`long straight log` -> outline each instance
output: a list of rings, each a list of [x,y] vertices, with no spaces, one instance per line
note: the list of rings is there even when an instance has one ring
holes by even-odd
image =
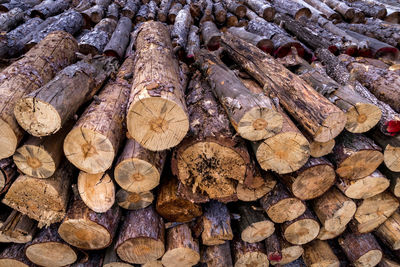
[[[7,32],[15,28],[18,24],[22,22],[24,17],[24,12],[22,9],[18,8],[14,8],[6,13],[1,14],[0,17],[0,31],[5,32]]]
[[[362,1],[346,1],[347,5],[353,8],[360,9],[366,16],[380,19],[384,19],[386,17],[387,13],[386,7],[384,5],[370,1],[366,0],[368,1],[360,0]]]
[[[274,47],[273,42],[265,37],[249,32],[243,27],[230,27],[227,31],[234,35],[241,38],[246,41],[256,46],[262,50],[267,53],[272,54]]]
[[[303,6],[300,2],[289,0],[290,1],[282,0],[275,0],[273,1],[275,9],[281,13],[288,14],[294,18],[295,20],[299,20],[302,17],[307,17],[307,18],[311,17],[311,12],[307,7]]]
[[[267,1],[263,0],[246,0],[245,3],[255,12],[261,17],[265,19],[267,21],[273,21],[274,17],[276,12],[274,7]]]
[[[69,1],[63,0],[46,0],[41,3],[40,4],[35,6],[31,11],[30,15],[33,17],[39,17],[43,19],[45,19],[51,16],[57,15],[58,14],[69,8]]]
[[[126,17],[121,17],[119,21],[113,34],[112,35],[110,40],[104,49],[104,54],[108,56],[110,56],[117,57],[121,59],[123,57],[124,53],[129,41],[129,35],[132,29],[132,23],[130,19]]]
[[[332,21],[341,21],[342,19],[340,15],[333,10],[326,4],[322,1],[318,0],[303,0],[318,10],[323,13],[326,18]]]

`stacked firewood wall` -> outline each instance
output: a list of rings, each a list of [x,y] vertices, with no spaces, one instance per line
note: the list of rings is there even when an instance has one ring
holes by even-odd
[[[400,266],[400,59],[400,2],[393,0],[21,0],[0,0],[0,240],[0,267],[18,266],[70,266],[78,267],[178,266],[227,267],[270,266]]]

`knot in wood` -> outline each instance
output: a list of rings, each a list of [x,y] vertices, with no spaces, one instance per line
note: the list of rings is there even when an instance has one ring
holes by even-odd
[[[266,119],[259,118],[257,119],[253,122],[253,128],[256,130],[262,130],[266,128],[268,124],[265,120]]]

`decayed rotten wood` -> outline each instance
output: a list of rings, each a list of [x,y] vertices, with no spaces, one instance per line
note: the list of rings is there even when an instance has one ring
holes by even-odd
[[[121,259],[130,263],[138,264],[142,264],[159,258],[163,255],[165,250],[164,245],[164,224],[163,220],[156,212],[153,206],[146,207],[148,208],[135,211],[129,211],[121,227],[120,232],[115,247],[118,255]]]
[[[25,244],[20,244],[10,243],[0,254],[0,267],[8,267],[12,266],[19,267],[34,267],[35,265],[27,259],[24,252],[24,248]]]
[[[124,138],[125,131],[123,123],[125,117],[128,97],[130,90],[130,79],[125,76],[132,74],[134,62],[133,58],[127,58],[119,70],[115,77],[109,80],[106,85],[77,121],[73,129],[69,132],[64,141],[64,152],[66,156],[75,166],[84,171],[93,174],[100,173],[110,168]],[[109,75],[115,73],[115,61],[111,58],[107,58],[104,65],[98,64],[104,69],[100,72],[96,72],[95,82],[91,84],[91,91],[85,93],[92,97],[97,90],[96,90]],[[76,103],[82,104],[81,99],[75,98]],[[72,107],[67,107],[71,111]],[[76,93],[73,94],[77,97]]]
[[[169,221],[174,222],[188,222],[197,217],[202,215],[202,210],[201,206],[190,201],[185,199],[178,195],[178,182],[177,178],[171,175],[161,184],[158,195],[156,205],[156,209],[159,214],[163,217]]]
[[[304,261],[307,266],[335,267],[339,267],[340,263],[337,257],[332,250],[327,242],[319,240],[315,240],[310,243],[304,245],[304,253],[303,257]]]
[[[69,8],[69,1],[63,0],[46,0],[44,1],[38,5],[37,5],[32,9],[30,14],[33,18],[37,16],[43,19],[47,18],[48,17],[56,15],[60,13]]]
[[[110,18],[116,20],[114,21],[118,21],[119,17],[119,6],[115,3],[113,2],[112,4],[108,6],[107,12],[106,14],[106,18]]]
[[[0,135],[1,145],[0,160],[14,154],[16,147],[21,140],[24,134],[23,130],[19,127],[13,114],[14,106],[19,99],[25,94],[30,92],[38,88],[51,80],[54,75],[65,66],[72,63],[75,59],[75,53],[78,47],[76,41],[70,34],[63,32],[54,32],[45,38],[41,43],[24,55],[24,57],[15,62],[1,72],[2,76],[0,87],[0,108],[1,112],[0,123],[1,134]]]
[[[134,76],[127,117],[127,128],[130,135],[145,148],[154,151],[162,150],[176,146],[183,139],[187,132],[189,127],[189,122],[183,92],[184,89],[180,81],[178,61],[174,58],[168,30],[163,24],[159,22],[149,21],[142,24],[136,39],[136,52],[134,73],[139,74]]]
[[[236,15],[239,19],[243,18],[246,14],[247,7],[238,1],[234,0],[223,0],[223,2],[228,11]]]
[[[355,180],[365,177],[375,171],[379,165],[383,162],[383,156],[381,148],[374,143],[373,140],[361,134],[355,134],[344,132],[336,139],[336,143],[331,158],[332,162],[336,165],[336,173],[344,179]]]
[[[267,214],[270,219],[276,223],[282,223],[286,221],[290,221],[295,219],[301,215],[305,212],[306,208],[305,204],[300,200],[292,196],[281,183],[277,183],[274,189],[260,199],[260,203],[264,210]]]
[[[399,201],[389,192],[384,192],[369,198],[365,199],[361,201],[356,201],[357,209],[353,220],[350,225],[355,232],[362,233],[367,233],[372,231],[378,227],[385,222],[387,218],[391,216],[396,210],[399,206]]]
[[[375,232],[375,233],[379,238],[385,244],[392,250],[396,250],[400,249],[400,215],[398,211],[396,211],[380,226],[379,226]]]
[[[335,182],[335,173],[333,165],[327,159],[323,157],[319,158],[311,158],[299,169],[289,174],[281,175],[280,179],[287,187],[292,192],[294,196],[302,200],[307,200],[315,198],[320,196],[324,194]]]
[[[36,236],[33,240],[26,245],[25,250],[25,254],[28,259],[32,262],[40,266],[63,266],[71,264],[75,262],[78,257],[78,253],[59,237],[57,232],[58,224],[54,224],[47,228],[43,228]]]
[[[79,51],[84,54],[91,54],[93,55],[102,54],[104,48],[109,41],[111,36],[115,29],[117,23],[114,19],[106,18],[100,21],[94,28],[93,30],[82,36],[82,37],[79,41]]]
[[[31,219],[27,216],[0,203],[2,212],[0,220],[0,243],[7,243],[11,242],[16,243],[26,243],[31,241],[35,234],[37,229],[37,222]]]
[[[231,220],[229,212],[225,204],[212,200],[204,206],[204,213],[201,219],[202,234],[201,235],[203,245],[218,245],[223,244],[227,240],[232,240],[233,236],[231,225]]]
[[[207,246],[203,247],[203,251],[201,253],[201,257],[200,261],[203,263],[207,264],[207,267],[218,267],[222,266],[229,267],[233,267],[232,260],[230,245],[230,241],[225,241],[223,244],[219,245]]]
[[[387,189],[390,185],[390,181],[380,172],[377,170],[371,174],[364,177],[360,179],[355,180],[351,180],[339,178],[337,180],[336,186],[348,197],[355,199],[366,199],[381,193]]]
[[[9,187],[10,187],[14,180],[17,176],[17,171],[16,166],[11,158],[8,158],[0,160],[0,195],[7,191]]]
[[[116,197],[116,201],[119,206],[124,209],[131,210],[136,210],[145,208],[152,204],[154,197],[153,193],[151,191],[147,191],[138,193],[130,192],[123,189],[119,189],[115,197]]]
[[[46,226],[56,222],[60,222],[65,216],[69,199],[70,193],[69,189],[73,179],[75,172],[71,165],[67,162],[64,162],[56,171],[52,176],[46,179],[39,179],[24,175],[19,176],[12,185],[2,201],[5,204],[38,221],[39,223],[39,227]]]
[[[202,34],[203,42],[209,51],[213,51],[218,49],[220,46],[221,33],[214,23],[213,21],[205,21],[201,23],[201,32]]]
[[[322,1],[318,0],[303,0],[318,10],[323,13],[326,18],[332,21],[341,21],[342,19],[340,15],[333,10],[327,5]]]
[[[264,212],[254,210],[252,206],[248,204],[242,204],[237,207],[240,218],[238,221],[238,231],[240,232],[241,240],[246,242],[251,243],[259,242],[270,236],[275,230],[274,223],[267,219],[263,213]]]
[[[27,139],[22,146],[18,148],[13,156],[13,161],[21,172],[27,175],[37,178],[47,178],[53,175],[64,157],[62,146],[65,137],[71,129],[73,125],[72,121],[66,123],[56,134],[43,138],[34,137],[32,136]]]
[[[394,135],[400,131],[400,115],[393,110],[390,106],[383,102],[379,100],[370,92],[356,80],[352,79],[350,74],[343,63],[331,53],[325,49],[316,49],[316,55],[321,62],[326,66],[327,74],[340,84],[344,86],[348,84],[352,85],[352,86],[356,92],[380,108],[382,112],[382,116],[379,122],[378,126],[381,132],[387,135]]]
[[[344,113],[315,91],[311,87],[298,77],[291,73],[267,54],[265,54],[252,45],[245,42],[225,32],[222,38],[222,44],[228,54],[257,80],[264,85],[264,88],[269,95],[278,97],[282,105],[313,138],[314,141],[325,142],[330,140],[337,136],[344,128],[346,121]]]
[[[294,245],[285,240],[282,236],[280,232],[277,236],[277,240],[273,242],[278,242],[279,249],[281,252],[281,259],[279,260],[278,261],[279,257],[276,257],[272,259],[269,259],[271,264],[274,265],[283,265],[288,264],[294,262],[299,258],[301,257],[304,251],[304,249],[299,245]],[[267,247],[271,245],[268,239],[266,239],[265,244],[267,252],[267,253],[272,249]],[[275,247],[278,244],[274,244]]]
[[[66,215],[58,229],[58,233],[63,240],[75,247],[86,250],[94,250],[106,248],[111,244],[116,232],[121,214],[119,206],[115,205],[105,213],[97,213],[88,208],[79,197],[75,196],[74,200],[70,206]]]
[[[287,221],[281,224],[281,229],[283,237],[289,242],[296,245],[302,245],[307,243],[315,239],[319,233],[320,227],[318,221],[314,215],[310,212],[311,211],[307,209],[302,215],[291,221]]]
[[[15,28],[19,23],[23,21],[24,16],[24,12],[22,9],[18,8],[14,8],[8,12],[0,15],[0,31],[5,32],[7,32]]]
[[[176,17],[183,6],[179,2],[175,2],[171,7],[168,13],[168,22],[172,24],[176,23],[175,22]]]
[[[112,35],[110,40],[104,49],[104,54],[108,56],[111,56],[121,58],[123,57],[127,44],[128,46],[129,39],[129,35],[132,29],[132,23],[130,19],[126,17],[121,17],[119,21],[113,34]]]
[[[135,15],[138,11],[141,3],[139,2],[141,1],[133,0],[127,0],[126,3],[121,10],[121,17],[123,16],[129,18],[131,21],[135,16]]]
[[[81,105],[92,98],[94,94],[98,91],[110,74],[115,73],[119,63],[114,59],[100,56],[94,59],[88,58],[71,65],[65,68],[56,75],[53,79],[43,86],[22,97],[16,104],[14,110],[14,114],[19,124],[30,134],[37,137],[50,135],[56,133],[75,113]]]
[[[299,20],[301,17],[305,17],[309,18],[311,16],[311,12],[307,7],[303,6],[300,2],[289,0],[290,1],[279,0],[275,0],[273,1],[274,5],[273,5],[276,10],[281,13],[285,13],[291,15],[295,20]]]
[[[197,26],[193,25],[191,25],[188,37],[186,48],[186,58],[190,60],[194,60],[195,56],[195,55],[200,49],[200,44],[199,29]]]
[[[273,21],[274,17],[276,12],[274,7],[268,1],[262,0],[246,0],[245,3],[255,12],[261,17],[265,19],[267,21]]]
[[[249,32],[243,27],[230,27],[227,31],[234,35],[241,38],[250,43],[251,43],[259,48],[265,52],[271,54],[273,51],[274,47],[273,42],[265,37]]]
[[[265,253],[265,248],[263,242],[253,243],[248,243],[239,239],[235,239],[232,243],[232,254],[235,267],[258,266],[266,267],[270,265],[266,254]]]
[[[359,235],[351,233],[346,233],[338,239],[339,244],[345,253],[347,257],[352,264],[357,267],[368,266],[373,266],[377,265],[380,261],[383,255],[380,247],[376,240],[372,234],[367,234]]]
[[[347,197],[336,188],[334,187],[327,192],[323,195],[313,201],[313,209],[322,225],[322,231],[333,232],[338,232],[348,224],[356,211],[356,205],[351,199]]]
[[[200,256],[198,240],[193,238],[191,230],[187,224],[182,224],[169,229],[168,228],[166,235],[166,251],[161,260],[163,266],[168,267],[172,267],[176,266],[179,267],[192,266],[197,264],[200,260]]]
[[[271,173],[266,172],[261,170],[258,166],[251,167],[254,169],[251,181],[251,183],[243,184],[238,184],[236,188],[236,194],[238,199],[242,201],[255,201],[266,195],[268,193],[273,190],[277,182]],[[246,181],[247,182],[248,178]]]

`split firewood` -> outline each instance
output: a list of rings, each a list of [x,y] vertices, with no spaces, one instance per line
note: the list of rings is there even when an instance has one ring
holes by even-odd
[[[400,173],[398,172],[394,172],[388,169],[387,167],[383,166],[380,169],[381,172],[390,180],[390,184],[389,188],[392,193],[397,197],[399,197],[400,195]]]
[[[118,21],[119,17],[119,6],[115,3],[113,2],[112,4],[108,6],[106,16],[106,18],[115,19],[113,20]]]
[[[299,169],[289,174],[281,175],[280,180],[287,186],[294,196],[302,200],[307,200],[311,199],[316,198],[324,194],[335,182],[336,177],[334,167],[326,158],[322,157],[320,158],[311,158]]]
[[[91,54],[93,55],[102,54],[104,48],[108,43],[115,28],[117,23],[114,19],[106,18],[100,21],[94,28],[93,30],[82,36],[82,37],[79,41],[79,51],[83,54]]]
[[[319,233],[320,227],[318,221],[314,215],[310,212],[311,211],[307,209],[302,215],[291,221],[287,221],[281,224],[281,228],[282,234],[285,239],[292,244],[297,245],[302,245],[307,243],[315,239]]]
[[[9,187],[10,187],[17,175],[18,174],[16,166],[11,158],[8,158],[0,160],[0,195],[7,191]]]
[[[261,211],[254,210],[252,206],[247,204],[243,204],[238,207],[238,214],[240,215],[240,219],[238,221],[238,229],[240,233],[241,239],[246,242],[251,243],[259,242],[265,239],[271,235],[275,230],[274,223],[267,219]]]
[[[0,17],[0,31],[5,32],[7,32],[13,29],[20,24],[23,20],[24,16],[24,12],[22,9],[18,8],[14,8],[6,13],[1,14]]]
[[[186,58],[190,60],[194,61],[195,55],[200,49],[200,44],[199,29],[197,26],[193,25],[191,25],[190,30],[188,35],[188,39],[186,47]]]
[[[86,250],[96,250],[106,248],[111,244],[116,232],[121,214],[119,206],[115,205],[105,213],[97,213],[88,208],[79,197],[75,196],[64,219],[63,220],[58,229],[58,233],[63,240],[75,247]]]
[[[358,267],[365,266],[375,266],[381,261],[382,257],[382,251],[379,245],[376,240],[372,234],[367,234],[359,235],[351,233],[346,233],[338,239],[339,244],[345,253],[351,264]]]
[[[218,24],[224,24],[226,20],[227,16],[227,12],[222,2],[221,1],[219,2],[215,2],[213,5],[213,10],[215,19]]]
[[[200,262],[207,264],[207,267],[218,267],[222,266],[227,267],[233,267],[232,260],[230,245],[230,241],[225,241],[223,244],[210,246],[204,246],[202,251],[201,256]]]
[[[181,9],[183,8],[182,4],[178,3],[180,2],[175,2],[171,7],[168,13],[168,21],[170,24],[174,24],[175,22],[176,17]]]
[[[144,209],[133,211],[129,211],[123,223],[115,246],[118,256],[124,261],[135,264],[142,264],[159,258],[163,255],[165,250],[164,245],[164,232],[165,232],[163,219],[157,214],[153,206],[150,206]],[[136,227],[132,227],[133,224]]]
[[[116,201],[118,205],[122,208],[129,210],[136,210],[145,208],[152,204],[154,197],[153,193],[151,191],[147,191],[138,193],[130,192],[123,189],[120,189],[116,194]]]
[[[175,146],[183,139],[187,132],[189,127],[189,122],[184,99],[182,86],[179,79],[179,69],[177,61],[174,58],[168,30],[164,25],[159,22],[152,22],[150,21],[142,24],[136,39],[136,47],[135,66],[134,73],[141,73],[144,75],[134,76],[127,117],[127,126],[129,134],[139,143],[147,149],[154,151],[164,150]],[[155,46],[154,40],[158,40]],[[147,108],[150,104],[151,109]]]
[[[78,176],[77,187],[81,198],[84,203],[92,210],[98,213],[103,213],[110,209],[114,205],[115,199],[115,187],[113,181],[107,173],[90,174],[81,171]]]
[[[350,225],[355,232],[362,233],[367,233],[372,231],[378,227],[388,219],[396,210],[399,206],[399,202],[391,193],[387,192],[383,192],[370,198],[365,199],[361,201],[356,201],[357,209],[353,220]]]
[[[253,166],[257,169],[253,173],[252,181],[251,185],[247,185],[239,183],[236,188],[236,193],[239,200],[244,201],[255,201],[259,199],[267,194],[273,190],[277,182],[274,177],[270,173],[262,171],[259,167]]]
[[[304,261],[307,266],[322,266],[339,267],[340,263],[337,257],[332,250],[327,242],[319,240],[315,240],[310,243],[304,245],[304,252],[303,257]]]
[[[266,53],[272,54],[274,47],[274,45],[272,41],[263,36],[258,35],[247,31],[244,27],[230,27],[228,30],[230,33],[256,46],[262,50]]]
[[[376,170],[371,174],[366,176],[360,179],[355,180],[351,180],[339,178],[337,179],[336,186],[348,197],[354,199],[366,199],[374,196],[383,192],[388,188],[390,184],[390,180],[385,177],[380,171]]]
[[[116,57],[121,59],[124,55],[124,52],[129,42],[129,35],[132,29],[132,23],[130,19],[126,17],[121,17],[117,25],[113,34],[112,35],[110,40],[104,49],[104,54],[108,56],[111,56]]]
[[[214,23],[213,21],[205,21],[200,24],[200,25],[203,41],[203,42],[209,51],[213,51],[218,49],[220,46],[221,33]]]
[[[1,4],[0,7],[0,11],[3,12],[8,12],[13,9],[15,8],[19,8],[23,10],[24,11],[28,10],[41,3],[41,0],[29,0],[23,1],[15,0],[11,0],[9,1]]]
[[[157,18],[160,22],[167,22],[168,16],[169,11],[173,3],[173,1],[171,0],[161,0],[161,2],[160,7],[158,11]]]
[[[56,15],[60,13],[69,8],[69,1],[61,0],[46,0],[35,6],[31,11],[30,16],[33,17],[40,17],[40,18],[44,19],[48,17]]]
[[[201,206],[183,198],[178,195],[178,182],[177,178],[172,175],[161,184],[158,195],[156,205],[156,209],[159,214],[163,217],[169,221],[174,222],[188,222],[197,217],[202,216],[202,210]]]
[[[281,183],[277,183],[274,189],[260,199],[260,203],[262,207],[272,221],[276,223],[282,223],[286,221],[291,221],[295,219],[301,215],[305,212],[306,208],[305,204],[300,200],[292,196]]]
[[[31,241],[35,234],[37,229],[37,222],[31,219],[27,216],[0,203],[2,214],[1,212],[0,225],[0,243],[8,243],[10,242],[15,243],[26,243]]]
[[[269,266],[269,262],[266,254],[265,253],[265,249],[264,244],[260,242],[256,243],[248,243],[239,239],[235,239],[232,243],[232,249],[234,265],[236,267],[243,267],[250,266],[265,267]]]
[[[240,19],[246,16],[247,7],[238,1],[234,0],[223,0],[223,2],[228,11],[234,14]]]
[[[202,232],[201,236],[203,245],[211,246],[212,245],[219,245],[223,244],[227,240],[232,240],[233,236],[231,225],[231,220],[229,212],[225,204],[213,200],[204,205],[204,213],[201,219],[201,224]]]
[[[193,23],[193,19],[190,13],[190,6],[186,5],[178,12],[174,21],[174,25],[171,31],[172,46],[176,49],[185,49],[185,48],[187,44],[187,40],[190,29],[190,27]]]
[[[63,32],[54,32],[48,36],[34,48],[28,52],[20,59],[2,71],[3,78],[0,87],[0,108],[1,112],[0,123],[2,129],[0,134],[1,146],[0,159],[6,158],[14,154],[16,147],[22,139],[24,132],[18,125],[13,113],[15,104],[23,95],[32,91],[38,88],[51,80],[55,74],[65,66],[72,63],[75,59],[75,53],[78,47],[76,41],[70,34]],[[29,65],[30,71],[21,71]],[[34,75],[35,78],[30,77]]]
[[[333,10],[326,4],[325,5],[324,1],[316,0],[303,0],[318,10],[323,13],[326,18],[332,21],[341,21],[342,19],[340,15]]]
[[[300,2],[289,0],[290,1],[279,0],[275,0],[273,1],[273,5],[276,10],[281,13],[288,14],[294,18],[295,20],[299,20],[302,17],[307,17],[307,18],[311,17],[311,12],[307,7],[303,6]]]
[[[64,162],[55,172],[52,176],[46,179],[39,179],[24,175],[20,175],[15,181],[10,188],[2,201],[5,204],[38,221],[40,227],[45,225],[48,226],[53,223],[61,221],[65,216],[69,199],[70,193],[69,189],[73,179],[75,172],[72,166],[68,162]]]
[[[187,224],[183,224],[174,227],[167,230],[166,237],[166,249],[165,253],[162,258],[161,263],[166,267],[171,267],[175,266],[180,267],[192,266],[197,264],[200,259],[199,245],[197,240],[192,237],[191,230]]]
[[[35,265],[27,259],[24,252],[24,248],[25,244],[20,244],[10,243],[0,254],[0,267],[8,267],[12,266],[19,267],[34,267]]]
[[[271,242],[270,238],[267,238],[265,242],[266,251],[271,264],[279,266],[280,265],[285,265],[294,262],[303,255],[304,249],[299,245],[295,245],[291,244],[284,239],[281,234],[277,234],[275,239]],[[271,251],[275,251],[274,252],[275,257],[269,257]],[[280,251],[280,255],[281,259],[279,261],[277,255],[277,251]],[[274,235],[270,236],[273,237]]]
[[[375,232],[375,233],[379,238],[385,244],[390,248],[393,250],[397,250],[400,249],[400,215],[398,211],[396,211],[381,225],[379,226]]]
[[[78,258],[78,254],[76,250],[71,247],[59,237],[57,232],[58,224],[54,224],[47,228],[43,228],[36,236],[33,240],[26,245],[25,250],[25,254],[28,259],[32,262],[40,266],[63,266],[71,264],[75,262]]]
[[[124,6],[121,10],[121,17],[126,17],[132,20],[134,19],[135,15],[138,11],[141,3],[137,0],[127,0],[125,5]]]
[[[124,77],[133,72],[133,58],[127,58],[119,70],[115,77],[108,81],[106,85],[81,116],[64,140],[64,152],[67,158],[78,168],[88,173],[94,174],[103,172],[110,168],[124,138],[125,131],[123,122],[125,117],[128,97],[130,89],[130,80]],[[90,88],[81,88],[82,92],[87,96],[93,96],[108,76],[115,74],[118,65],[115,59],[109,57],[99,59],[104,62],[94,66],[94,68],[103,68],[92,74],[95,81],[88,81]],[[79,98],[78,94],[74,93],[76,103],[79,104],[88,99]],[[68,106],[71,112],[72,107]]]
[[[338,135],[344,128],[346,121],[344,113],[315,91],[301,79],[294,75],[268,55],[263,53],[254,46],[243,41],[227,33],[222,36],[222,44],[228,54],[247,71],[259,82],[264,84],[264,88],[269,95],[278,97],[282,105],[313,138],[314,141],[323,142],[329,141]]]
[[[356,180],[367,176],[374,172],[383,161],[383,156],[381,148],[374,143],[373,140],[361,134],[355,134],[344,132],[336,139],[336,143],[331,158],[332,162],[336,165],[336,173],[344,179],[352,180]]]

